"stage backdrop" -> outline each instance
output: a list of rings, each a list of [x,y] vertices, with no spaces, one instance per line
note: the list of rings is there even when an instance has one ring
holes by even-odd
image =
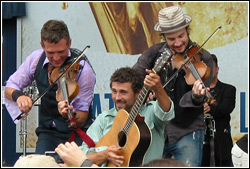
[[[114,70],[123,66],[133,66],[137,59],[148,47],[161,41],[160,36],[153,29],[158,19],[158,11],[163,8],[168,6],[177,5],[181,6],[184,12],[192,16],[193,20],[191,23],[191,39],[201,45],[214,31],[219,26],[223,26],[212,39],[203,47],[210,52],[217,55],[220,69],[219,74],[219,79],[224,82],[234,85],[237,89],[236,98],[236,106],[231,116],[231,126],[233,141],[235,141],[244,134],[248,132],[248,115],[249,111],[248,102],[249,59],[248,50],[248,2],[26,2],[27,16],[19,20],[21,30],[19,33],[21,46],[19,48],[19,65],[32,51],[40,48],[40,32],[41,28],[46,21],[52,19],[56,19],[63,20],[68,26],[72,40],[72,46],[82,50],[85,46],[90,45],[91,47],[86,54],[90,61],[96,73],[97,80],[95,88],[94,103],[94,114],[97,115],[103,111],[113,107],[113,103],[109,86],[109,79]],[[28,120],[28,126],[30,129],[28,135],[28,150],[32,151],[35,146],[36,137],[34,133],[37,123],[37,111],[34,107],[33,113]],[[19,124],[17,124],[17,139],[19,136]],[[19,150],[16,151],[21,151],[21,145],[19,144]]]

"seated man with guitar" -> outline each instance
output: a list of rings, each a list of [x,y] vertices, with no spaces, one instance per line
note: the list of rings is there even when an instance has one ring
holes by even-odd
[[[162,158],[164,142],[164,129],[169,120],[174,119],[173,103],[169,98],[162,86],[160,78],[157,74],[153,73],[156,70],[145,70],[148,74],[145,78],[143,87],[143,78],[139,72],[130,68],[119,68],[111,77],[110,85],[112,92],[112,97],[115,104],[115,108],[101,113],[92,124],[87,131],[87,133],[97,145],[95,147],[89,148],[84,141],[81,147],[86,154],[89,160],[94,161],[97,165],[116,166],[140,166],[147,163],[152,160]],[[60,155],[65,162],[62,166],[80,166],[83,157],[77,154],[67,153],[76,150],[70,146],[60,144],[55,151]],[[205,91],[198,82],[193,85],[193,93],[199,96],[204,95]],[[155,92],[155,95],[158,101],[151,101],[146,104],[144,102],[149,91],[149,89]],[[72,105],[67,108],[67,105],[63,102],[59,102],[58,107],[60,113],[66,113],[68,108],[72,109]],[[140,111],[138,115],[136,110]]]
[[[151,70],[146,70],[148,74],[144,81],[144,87],[143,84],[143,76],[137,71],[131,68],[125,67],[115,71],[111,78],[110,86],[112,91],[112,97],[115,104],[115,108],[102,112],[96,119],[87,131],[88,134],[96,144],[96,146],[91,148],[90,149],[84,141],[81,147],[83,151],[87,154],[87,157],[98,165],[117,166],[139,166],[154,159],[162,157],[164,142],[164,130],[165,126],[170,120],[174,118],[173,104],[162,87],[160,77]],[[152,101],[146,104],[144,104],[149,89],[154,91],[158,101]],[[67,105],[63,102],[59,102],[58,107],[60,113],[67,113]],[[56,152],[60,155],[60,152],[56,148]],[[67,158],[78,158],[76,157],[68,156]],[[70,105],[69,108],[73,108]]]

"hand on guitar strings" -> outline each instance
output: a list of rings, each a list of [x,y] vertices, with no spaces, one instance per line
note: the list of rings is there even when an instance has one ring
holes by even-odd
[[[122,165],[123,164],[124,156],[120,156],[119,154],[121,154],[121,149],[123,148],[119,147],[115,146],[117,145],[112,145],[108,147],[106,155],[107,155],[107,159],[111,162],[118,167]]]

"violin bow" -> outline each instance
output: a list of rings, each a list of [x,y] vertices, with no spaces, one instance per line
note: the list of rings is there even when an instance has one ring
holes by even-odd
[[[215,34],[220,28],[221,30],[221,26],[217,27],[217,28],[207,39],[198,49],[192,56],[188,58],[186,62],[181,66],[181,70],[182,69],[184,65],[190,61],[192,57],[196,55],[202,48]],[[194,43],[190,46],[192,47],[192,46]]]
[[[33,101],[32,106],[41,98],[51,89],[64,74],[71,68],[72,68],[72,66],[80,60],[90,47],[91,46],[86,46],[83,50],[81,54],[81,55],[78,56],[74,61],[75,62],[72,62],[70,66],[65,69],[58,77],[43,93]],[[24,113],[22,113],[13,121],[21,119],[24,115]]]

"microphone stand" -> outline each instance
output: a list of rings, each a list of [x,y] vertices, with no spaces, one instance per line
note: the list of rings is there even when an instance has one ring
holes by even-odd
[[[19,134],[21,138],[22,136],[23,150],[23,156],[26,156],[27,150],[27,121],[28,116],[24,117],[23,117],[20,122],[20,129]],[[24,87],[24,91],[25,95],[27,95],[33,99],[31,100],[37,99],[39,96],[39,92],[37,88],[36,81],[34,80],[31,85],[25,88]],[[39,105],[40,104],[40,100],[39,98],[37,105]]]
[[[20,128],[19,134],[22,138],[23,148],[23,156],[26,156],[27,142],[27,117],[25,117],[21,119]]]

